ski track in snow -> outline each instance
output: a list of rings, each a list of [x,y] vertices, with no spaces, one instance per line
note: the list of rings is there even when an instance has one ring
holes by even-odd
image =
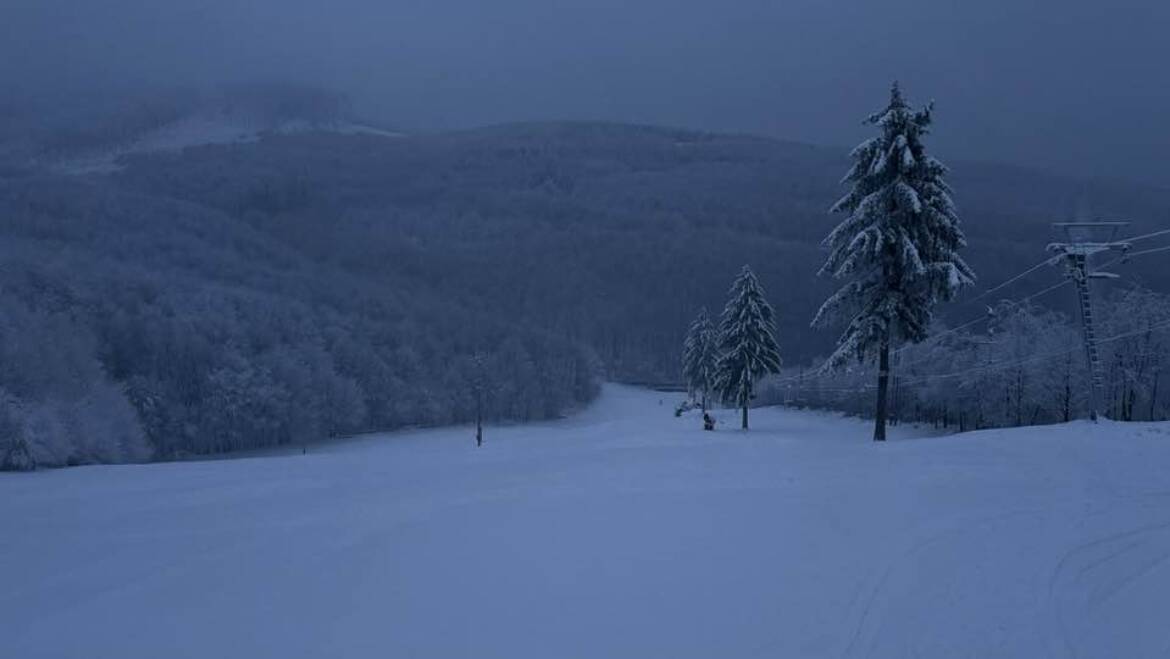
[[[1111,647],[1098,647],[1089,652],[1079,650],[1079,645],[1073,638],[1075,632],[1091,624],[1107,606],[1119,598],[1155,584],[1163,591],[1170,577],[1170,522],[1148,525],[1107,534],[1078,545],[1063,554],[1052,575],[1049,588],[1052,610],[1056,620],[1055,628],[1061,646],[1068,656],[1100,656],[1111,653]],[[1170,644],[1170,630],[1161,633],[1161,644]],[[1163,598],[1153,606],[1164,609],[1166,602]],[[1166,572],[1158,578],[1151,578],[1159,569]],[[1170,512],[1162,511],[1169,519]]]
[[[673,418],[674,396],[613,385],[592,408],[563,421],[488,429],[482,450],[467,427],[410,431],[317,445],[305,456],[287,453],[220,461],[81,468],[0,476],[0,568],[5,576],[0,595],[0,656],[25,658],[295,657],[533,657],[1166,657],[1170,647],[1164,616],[1170,601],[1170,495],[1164,478],[1170,459],[1170,424],[1073,424],[932,438],[900,426],[887,446],[870,443],[868,424],[830,414],[774,409],[752,411],[753,431],[741,433],[735,410],[718,411],[719,431],[704,433],[695,415]]]

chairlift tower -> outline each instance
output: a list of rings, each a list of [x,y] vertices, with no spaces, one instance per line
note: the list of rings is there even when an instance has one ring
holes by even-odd
[[[1067,241],[1049,244],[1047,249],[1054,254],[1054,262],[1061,259],[1065,264],[1067,274],[1076,284],[1081,315],[1083,336],[1090,375],[1090,417],[1095,423],[1102,412],[1103,398],[1103,374],[1098,350],[1091,296],[1090,279],[1115,279],[1119,276],[1110,272],[1092,271],[1089,264],[1090,257],[1098,253],[1109,251],[1128,252],[1130,243],[1116,240],[1119,231],[1130,222],[1106,221],[1053,223],[1054,228],[1063,233]]]

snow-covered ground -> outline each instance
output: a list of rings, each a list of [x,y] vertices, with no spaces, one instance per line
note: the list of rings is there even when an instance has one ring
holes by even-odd
[[[266,125],[240,117],[192,115],[143,134],[123,144],[40,163],[55,172],[72,175],[115,173],[123,168],[120,160],[126,156],[149,153],[175,153],[191,147],[214,145],[245,144],[258,142],[266,133],[279,134],[293,134],[311,132],[329,132],[344,135],[369,135],[390,138],[402,138],[404,134],[352,122],[338,122],[331,124],[316,125],[305,121],[291,121],[276,125]]]
[[[609,385],[597,405],[568,421],[488,430],[485,448],[476,449],[467,428],[401,433],[318,448],[308,454],[207,462],[85,468],[0,476],[0,655],[13,658],[306,657],[536,658],[589,657],[1162,657],[1170,650],[1170,424],[1088,424],[912,439],[900,428],[888,445],[873,445],[863,422],[786,410],[757,410],[750,433],[737,431],[730,410],[717,433],[703,433],[694,418],[673,418],[672,396]]]

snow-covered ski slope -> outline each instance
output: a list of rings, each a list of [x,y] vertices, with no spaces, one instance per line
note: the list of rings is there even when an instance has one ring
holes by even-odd
[[[385,658],[982,657],[1165,657],[1170,642],[1170,424],[1084,424],[915,439],[899,428],[887,446],[869,443],[867,424],[828,415],[784,410],[756,410],[749,434],[734,430],[735,412],[725,412],[718,432],[703,433],[696,418],[673,418],[673,396],[609,385],[597,405],[568,421],[488,430],[485,447],[476,449],[469,429],[427,430],[359,440],[294,455],[220,461],[72,469],[0,476],[0,656],[16,658]]]

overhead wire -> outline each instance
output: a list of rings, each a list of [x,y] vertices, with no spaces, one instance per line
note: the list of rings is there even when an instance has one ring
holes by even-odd
[[[1170,235],[1170,228],[1124,239],[1117,242],[1128,242],[1130,243],[1164,235]]]
[[[1062,356],[1079,349],[1074,348],[1059,353],[1030,357],[1022,361],[1003,364],[986,365],[951,374],[927,375],[898,378],[902,384],[911,384],[932,379],[947,378],[962,374],[971,370],[983,370],[989,367],[1004,368]],[[891,355],[896,355],[905,350],[915,347],[920,347],[988,319],[989,314],[981,314],[980,316],[960,325],[940,333],[919,344],[909,344],[892,351]],[[1057,283],[1017,300],[1005,300],[1011,306],[1019,306],[1068,285],[1072,281],[1066,278]],[[971,300],[973,302],[1020,279],[1044,266],[1055,262],[1052,257],[1031,267]],[[1103,268],[1138,257],[1150,254],[1170,251],[1170,245],[1127,253],[1098,266]],[[1170,325],[1170,321],[1156,326],[1110,338],[1099,340],[1098,344],[1106,343],[1149,331],[1160,331]],[[1122,242],[1131,242],[1169,234],[1169,229],[1130,238]],[[772,382],[777,386],[805,378],[809,374],[798,374]],[[904,368],[908,368],[927,360],[925,357],[900,366]],[[853,389],[857,391],[875,388],[871,385],[862,385],[862,389]],[[809,372],[814,375],[825,367],[823,365]]]
[[[913,384],[938,379],[945,379],[983,370],[998,370],[1068,355],[1081,349],[1079,346],[1061,351],[1033,356],[1019,360],[1000,361],[943,374],[930,374],[919,376],[904,377],[899,380],[903,384]],[[1126,332],[1096,341],[1098,345],[1110,343],[1142,334],[1158,332],[1170,329],[1170,319],[1143,328]]]

